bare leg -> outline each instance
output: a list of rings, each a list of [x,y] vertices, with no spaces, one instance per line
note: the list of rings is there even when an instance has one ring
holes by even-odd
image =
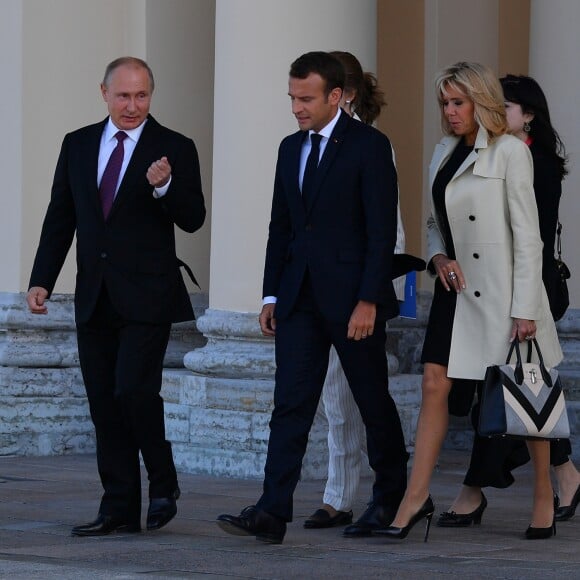
[[[431,363],[425,363],[422,383],[422,399],[416,434],[414,460],[408,487],[392,525],[398,527],[405,527],[413,516],[418,512],[428,497],[430,482],[448,427],[448,397],[452,382],[447,376],[447,367]]]
[[[572,502],[573,497],[580,485],[580,474],[572,461],[568,460],[567,462],[561,465],[554,467],[554,471],[557,479],[559,497],[561,506],[569,506]]]
[[[547,528],[551,526],[553,522],[554,512],[554,506],[553,491],[550,476],[550,449],[548,441],[535,441],[529,440],[527,443],[534,469],[534,486],[533,509],[531,526],[535,528]]]

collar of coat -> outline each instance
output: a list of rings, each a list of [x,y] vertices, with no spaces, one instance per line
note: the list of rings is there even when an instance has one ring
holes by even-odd
[[[452,136],[446,136],[436,145],[430,167],[430,182],[431,188],[438,171],[445,162],[446,162],[462,137]],[[453,178],[454,180],[463,173],[469,167],[477,162],[480,150],[488,149],[489,143],[487,130],[481,126],[479,127],[473,149],[458,169]],[[477,173],[476,168],[474,168],[474,173]]]

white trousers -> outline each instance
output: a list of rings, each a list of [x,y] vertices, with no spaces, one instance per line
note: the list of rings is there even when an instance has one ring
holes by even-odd
[[[329,458],[328,477],[322,501],[339,511],[349,511],[352,507],[357,495],[360,476],[362,467],[368,468],[368,459],[366,449],[366,432],[362,419],[335,349],[330,349],[329,364],[318,412],[326,416],[329,428],[328,437]]]

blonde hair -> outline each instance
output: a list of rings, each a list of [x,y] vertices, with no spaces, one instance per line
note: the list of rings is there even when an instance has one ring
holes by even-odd
[[[446,98],[448,87],[463,94],[474,103],[474,120],[487,131],[490,139],[495,138],[507,132],[507,125],[503,92],[499,81],[494,73],[487,67],[478,63],[470,62],[458,62],[444,69],[437,75],[435,83],[441,112],[441,124],[443,132],[448,135],[454,134],[444,113],[442,101]]]

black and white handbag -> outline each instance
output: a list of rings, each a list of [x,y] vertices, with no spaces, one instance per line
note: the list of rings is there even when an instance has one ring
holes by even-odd
[[[555,439],[568,438],[570,434],[569,422],[560,378],[556,369],[547,369],[544,364],[541,352],[536,339],[528,342],[527,362],[522,363],[519,342],[516,338],[511,344],[505,365],[494,365],[487,368],[482,390],[482,397],[478,431],[481,436],[493,437],[497,436],[533,439]],[[531,363],[532,343],[538,355],[539,363]],[[516,364],[510,363],[514,349],[516,354]]]

